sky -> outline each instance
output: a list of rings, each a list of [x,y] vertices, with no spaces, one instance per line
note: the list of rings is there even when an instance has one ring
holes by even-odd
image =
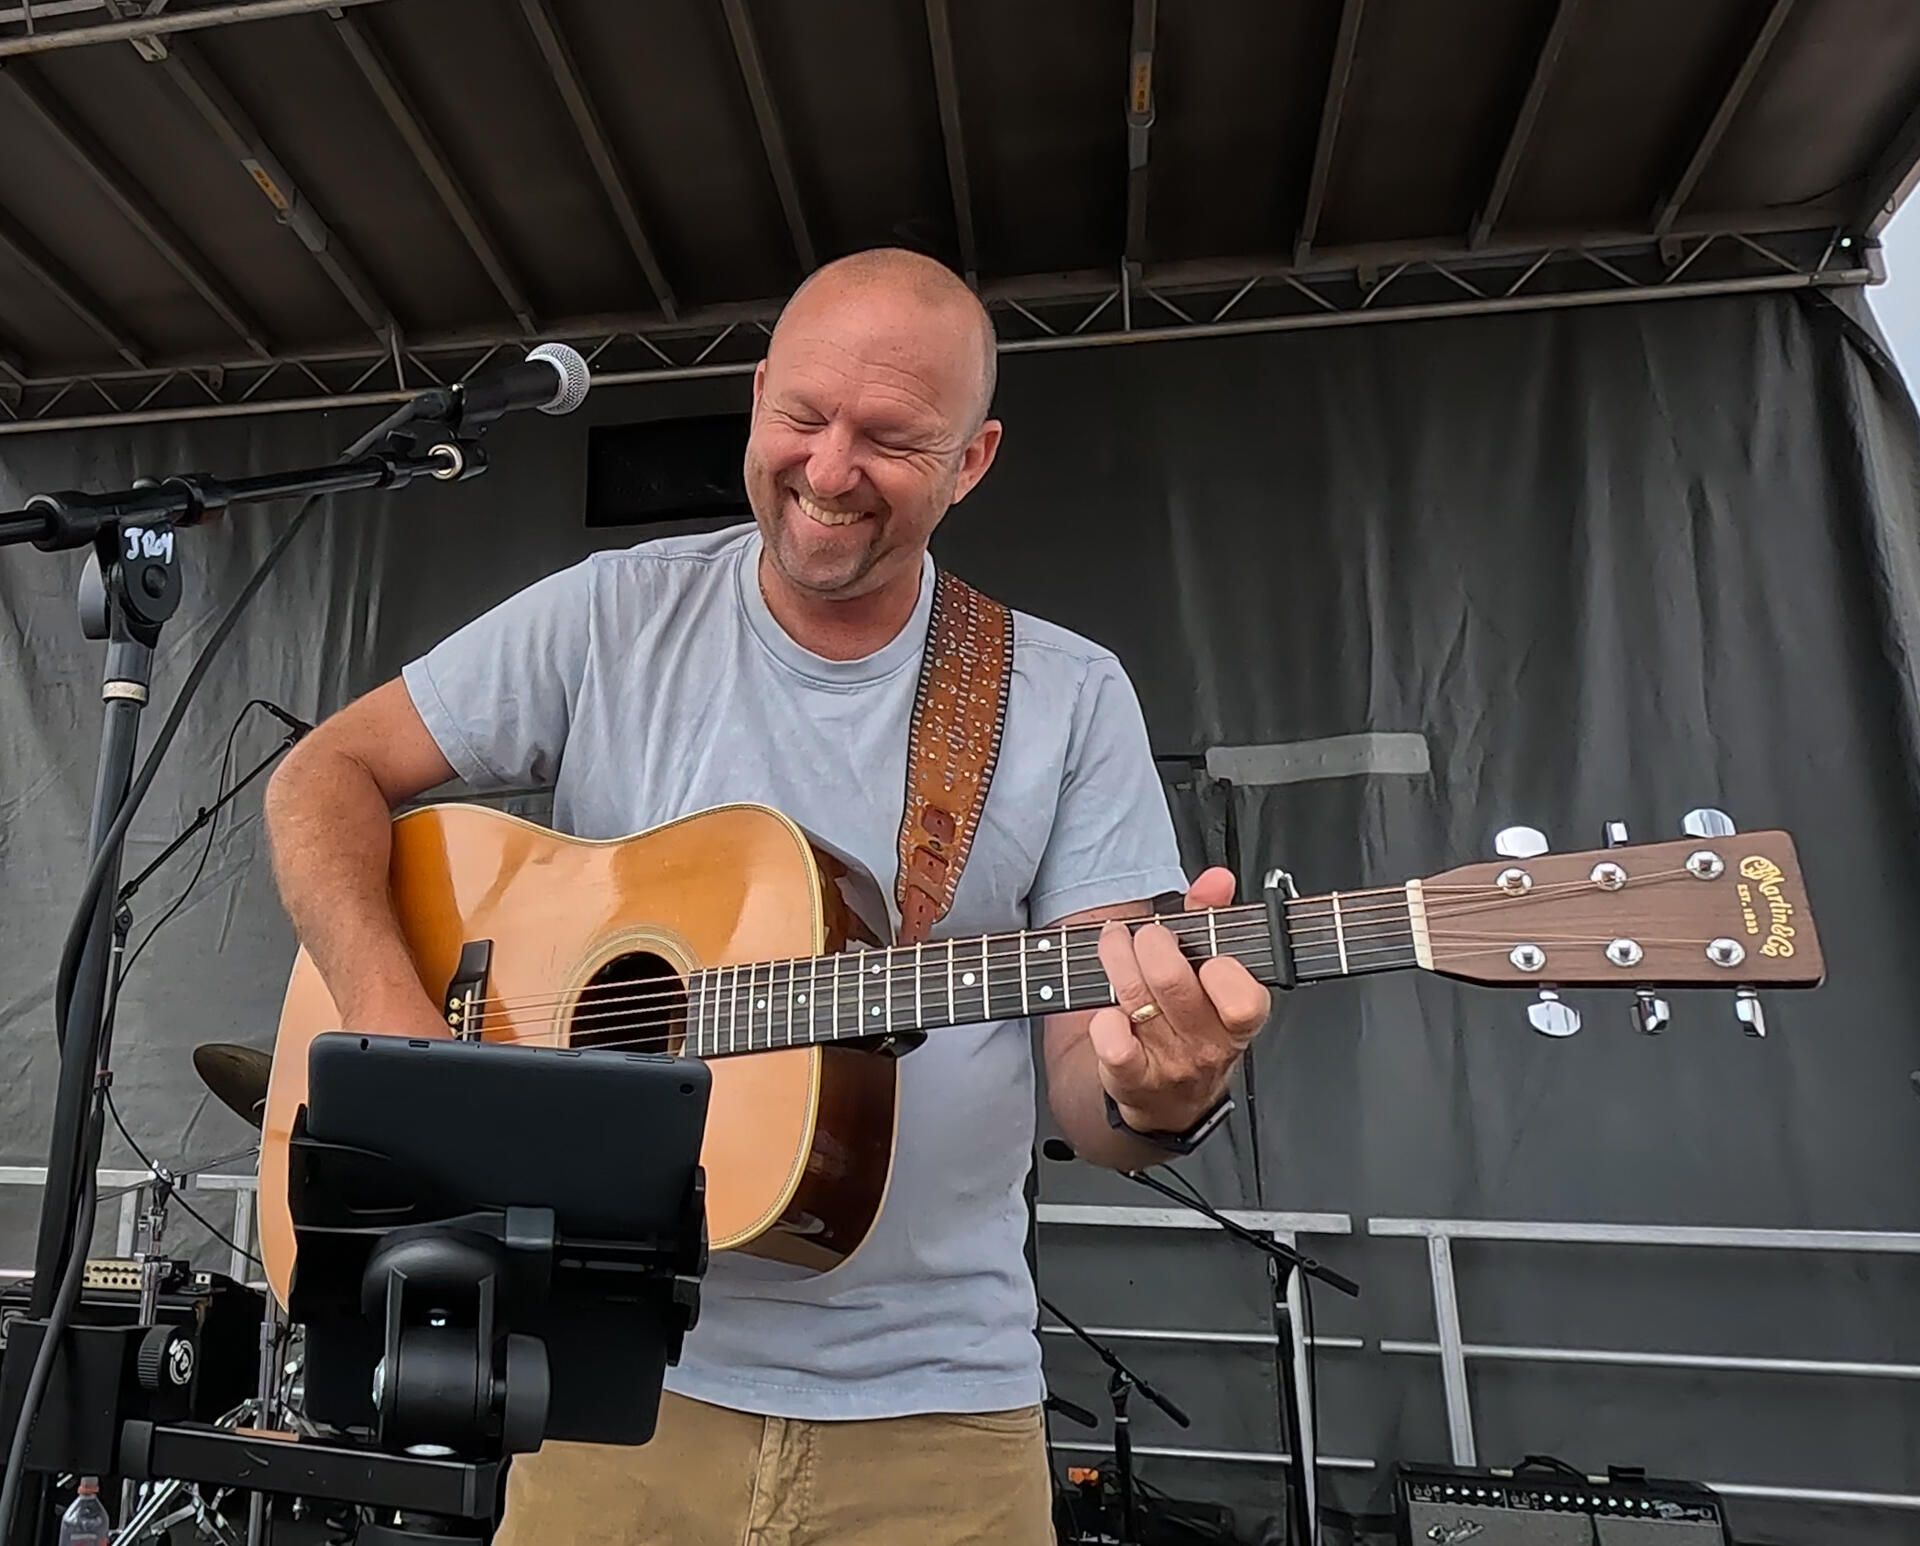
[[[1886,282],[1867,291],[1869,302],[1887,337],[1900,368],[1910,387],[1920,383],[1920,208],[1920,198],[1909,197],[1881,235],[1887,275]]]

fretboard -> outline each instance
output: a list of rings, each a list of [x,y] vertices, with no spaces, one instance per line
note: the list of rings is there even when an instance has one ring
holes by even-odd
[[[1116,1001],[1097,953],[1101,924],[1077,925],[786,960],[714,967],[694,973],[689,984],[687,1052],[703,1057],[904,1035],[946,1026],[982,1023],[1104,1007]],[[1384,891],[1290,899],[1284,907],[1294,981],[1306,982],[1417,965],[1415,905],[1402,887]],[[1258,980],[1274,985],[1287,974],[1276,963],[1274,932],[1264,903],[1159,916],[1195,965],[1220,954],[1238,958]]]

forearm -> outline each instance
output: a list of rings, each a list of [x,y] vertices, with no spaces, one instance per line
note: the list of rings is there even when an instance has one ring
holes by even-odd
[[[374,774],[354,756],[317,738],[299,746],[276,773],[266,790],[265,811],[275,877],[295,930],[322,975],[347,1025],[373,1030],[390,1021],[419,1025],[423,1007],[430,1008],[393,908],[388,879],[391,850],[391,814],[387,798]]]
[[[1096,1055],[1086,1032],[1087,1014],[1049,1016],[1046,1031],[1048,1043],[1047,1072],[1049,1107],[1058,1126],[1081,1159],[1122,1172],[1159,1163],[1170,1157],[1166,1150],[1113,1128],[1108,1120]]]

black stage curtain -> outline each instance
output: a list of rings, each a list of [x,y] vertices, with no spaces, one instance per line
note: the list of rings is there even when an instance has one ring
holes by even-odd
[[[1009,428],[999,467],[941,531],[937,555],[981,587],[1113,646],[1137,681],[1191,862],[1229,861],[1247,884],[1282,863],[1309,889],[1371,887],[1488,856],[1494,830],[1524,820],[1565,848],[1593,847],[1610,817],[1655,840],[1698,804],[1796,834],[1828,959],[1827,987],[1768,999],[1769,1039],[1742,1036],[1727,992],[1678,995],[1667,1035],[1638,1036],[1617,996],[1572,994],[1584,1033],[1550,1042],[1527,1028],[1523,999],[1406,974],[1296,992],[1256,1049],[1250,1109],[1185,1169],[1217,1203],[1350,1214],[1355,1235],[1312,1244],[1364,1284],[1360,1301],[1319,1296],[1319,1331],[1366,1344],[1321,1355],[1322,1453],[1373,1460],[1375,1470],[1326,1472],[1330,1505],[1357,1515],[1381,1509],[1391,1460],[1448,1456],[1436,1361],[1378,1351],[1380,1339],[1434,1339],[1421,1244],[1366,1236],[1370,1216],[1920,1230],[1920,1136],[1915,781],[1920,769],[1920,425],[1861,308],[1804,293],[1009,356],[997,409]],[[307,715],[329,710],[498,597],[589,549],[646,535],[584,527],[586,424],[738,410],[746,385],[737,379],[603,394],[576,421],[503,423],[484,481],[336,508],[267,592],[189,721],[190,740],[135,832],[139,864],[210,796],[228,724],[247,697],[270,696]],[[1468,1342],[1920,1362],[1920,1262],[1901,1256],[1470,1244],[1455,1251]],[[1720,1482],[1920,1492],[1920,1398],[1901,1381],[1482,1361],[1472,1381],[1481,1460],[1509,1464],[1528,1451]],[[16,1075],[0,1091],[0,1161],[38,1162],[53,1088],[47,973],[81,857],[99,668],[70,615],[74,562],[0,553],[0,1043]],[[273,905],[256,816],[219,833],[205,882],[130,985],[117,1040],[121,1103],[137,1133],[168,1158],[215,1156],[245,1136],[195,1085],[186,1054],[201,1039],[269,1040],[291,946]],[[1259,1332],[1270,1328],[1265,1272],[1228,1242],[1183,1233],[1044,1226],[1040,1276],[1067,1313],[1094,1325]],[[0,441],[0,507],[35,488],[102,484],[191,465],[238,471],[319,459],[361,428],[358,415]],[[1137,1443],[1276,1450],[1270,1348],[1131,1341],[1124,1351],[1195,1414],[1185,1435],[1136,1400]],[[160,703],[282,517],[243,514],[191,537],[190,600],[158,670]],[[1891,1543],[1912,1527],[1899,1511],[1734,1501],[1743,1540]],[[1344,775],[1271,784],[1209,777],[1207,751],[1311,742],[1389,734]],[[1277,1513],[1278,1472],[1257,1462],[1146,1459],[1146,1478],[1172,1495],[1229,1499],[1250,1524]],[[1043,1200],[1152,1203],[1117,1177],[1043,1165]],[[1097,1366],[1049,1336],[1050,1365],[1061,1393],[1102,1409]],[[5,1261],[27,1259],[32,1194],[0,1189]]]

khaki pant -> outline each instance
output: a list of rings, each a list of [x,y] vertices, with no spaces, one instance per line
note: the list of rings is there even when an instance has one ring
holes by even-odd
[[[1051,1499],[1041,1412],[1037,1406],[988,1414],[927,1415],[867,1421],[819,1422],[752,1416],[669,1394],[664,1394],[654,1441],[634,1449],[553,1442],[512,1462],[498,1546],[971,1546],[1052,1546]]]

